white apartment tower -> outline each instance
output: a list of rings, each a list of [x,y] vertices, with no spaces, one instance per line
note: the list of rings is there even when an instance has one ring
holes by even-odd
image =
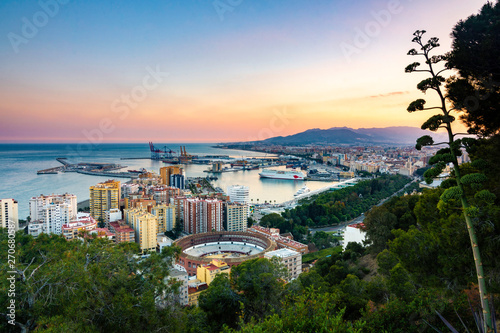
[[[72,218],[76,217],[77,213],[77,199],[76,195],[66,193],[61,195],[41,195],[37,197],[32,197],[29,202],[30,215],[31,221],[39,220],[47,214],[44,211],[46,206],[50,204],[57,204],[55,205],[66,203],[69,207],[69,213]]]
[[[19,229],[18,212],[18,202],[13,199],[0,199],[0,227],[5,228],[9,228],[9,224],[12,222],[16,231]]]
[[[248,186],[238,185],[232,185],[227,188],[227,194],[229,197],[230,201],[234,203],[234,202],[242,204],[248,204],[249,202],[249,188]]]
[[[77,212],[77,200],[76,195],[70,194],[64,194],[62,195],[52,195],[46,196],[42,195],[38,197],[32,197],[29,202],[30,214],[31,222],[28,228],[28,232],[34,236],[38,236],[41,232],[46,233],[62,234],[62,225],[67,223],[76,218]]]

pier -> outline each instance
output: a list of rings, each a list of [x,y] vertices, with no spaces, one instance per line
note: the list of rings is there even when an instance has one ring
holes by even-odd
[[[54,174],[70,172],[74,172],[82,174],[98,176],[114,177],[123,178],[137,178],[139,174],[131,172],[113,172],[113,170],[117,170],[127,167],[118,164],[108,163],[84,163],[72,164],[68,162],[66,158],[56,158],[57,161],[63,165],[61,166],[37,171],[37,175],[50,174]]]

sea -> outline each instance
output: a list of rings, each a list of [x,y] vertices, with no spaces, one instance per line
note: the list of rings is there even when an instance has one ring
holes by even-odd
[[[89,200],[89,187],[111,178],[71,173],[37,175],[38,170],[61,166],[56,158],[66,157],[69,163],[91,162],[106,163],[116,163],[124,166],[124,170],[137,170],[144,168],[149,171],[159,172],[160,167],[167,165],[161,161],[150,159],[150,149],[148,143],[76,144],[48,143],[24,144],[0,144],[0,199],[11,198],[18,200],[19,218],[24,220],[29,214],[29,199],[33,196],[68,193],[75,194],[79,202]],[[250,170],[217,174],[218,180],[210,181],[213,185],[227,191],[227,187],[231,185],[245,185],[249,187],[251,203],[262,203],[266,202],[279,203],[293,199],[293,194],[305,184],[312,190],[319,189],[335,182],[302,181],[267,179],[258,177],[260,170]],[[165,146],[179,153],[181,146],[185,147],[187,153],[194,155],[227,155],[233,158],[258,157],[270,157],[275,155],[258,152],[217,148],[215,144],[205,143],[160,143],[155,145],[162,150]],[[203,164],[189,164],[183,166],[187,177],[207,177],[206,170],[212,166]],[[126,182],[127,178],[116,178]]]

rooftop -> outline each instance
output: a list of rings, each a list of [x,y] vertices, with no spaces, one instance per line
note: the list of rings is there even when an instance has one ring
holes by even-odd
[[[170,270],[170,276],[174,277],[187,276],[187,272],[185,271],[186,270],[182,271],[176,268],[174,268]]]
[[[286,258],[298,255],[300,253],[286,248],[282,248],[282,249],[271,251],[265,254],[265,258],[266,257],[272,258],[274,256],[282,258]]]

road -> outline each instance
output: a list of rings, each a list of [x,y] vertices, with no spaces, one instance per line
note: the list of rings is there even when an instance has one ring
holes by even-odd
[[[365,216],[364,214],[359,216],[354,219],[349,221],[346,223],[342,223],[338,225],[320,228],[311,228],[309,229],[312,235],[316,232],[318,231],[331,232],[335,232],[343,229],[348,225],[356,224],[358,223],[362,223],[364,220]]]

